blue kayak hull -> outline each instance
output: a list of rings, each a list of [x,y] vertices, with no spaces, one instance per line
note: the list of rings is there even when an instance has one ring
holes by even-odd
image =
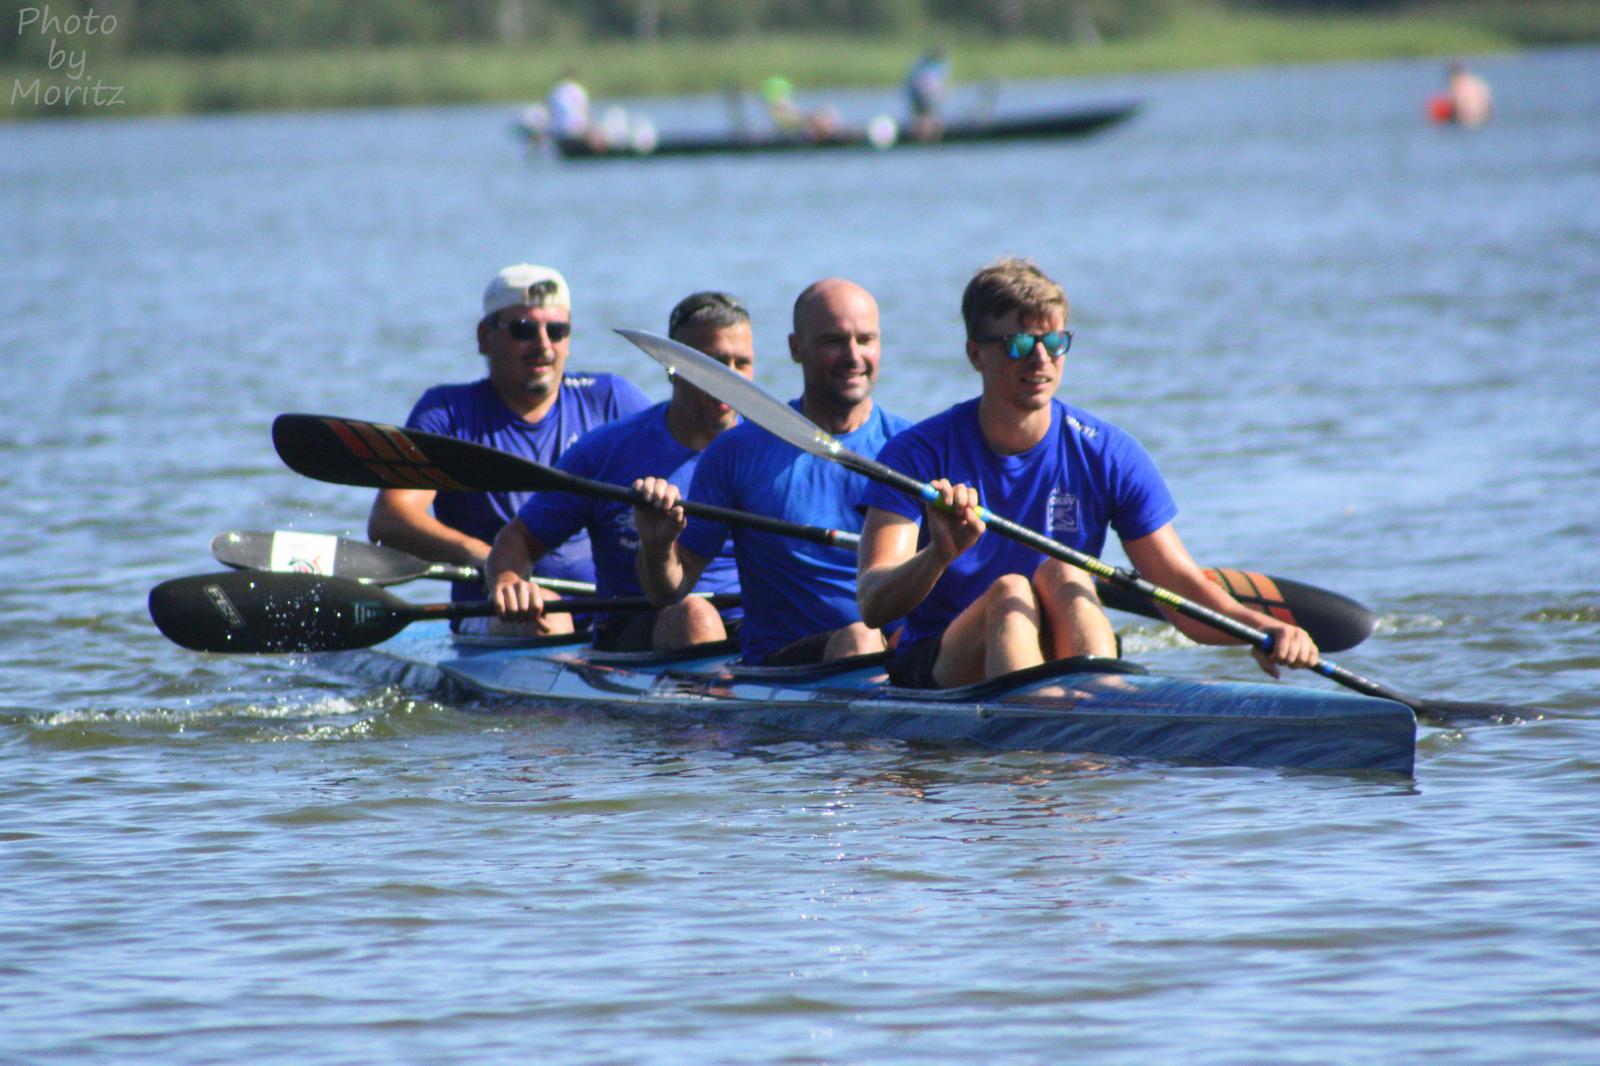
[[[626,715],[668,716],[826,737],[882,737],[917,743],[976,746],[999,750],[1065,751],[1232,765],[1412,774],[1417,723],[1411,709],[1391,701],[1282,684],[1193,680],[1153,675],[1120,660],[1068,660],[961,689],[926,692],[886,686],[880,657],[821,668],[755,668],[735,666],[730,648],[667,659],[647,654],[605,654],[568,641],[536,646],[452,641],[441,624],[418,625],[376,649],[374,658],[391,679],[426,685],[450,682],[469,691],[525,700],[534,705],[589,705]]]

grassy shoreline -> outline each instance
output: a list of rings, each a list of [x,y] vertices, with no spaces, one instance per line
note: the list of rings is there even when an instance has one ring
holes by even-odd
[[[771,73],[783,73],[804,91],[895,84],[925,42],[921,39],[877,40],[849,37],[773,36],[723,41],[565,42],[544,50],[523,46],[427,46],[319,53],[257,54],[216,58],[96,55],[92,42],[77,80],[42,68],[0,66],[0,121],[65,116],[115,117],[247,111],[523,102],[540,98],[564,66],[575,66],[596,98],[711,92],[733,84],[752,86]],[[1529,46],[1600,42],[1600,0],[1535,0],[1513,5],[1486,1],[1384,14],[1290,17],[1203,8],[1185,10],[1160,33],[1092,46],[1035,40],[946,40],[958,82],[1002,78],[1037,78],[1311,62],[1485,54]]]

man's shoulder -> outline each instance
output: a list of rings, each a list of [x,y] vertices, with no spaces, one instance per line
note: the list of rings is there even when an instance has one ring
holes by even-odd
[[[562,398],[570,398],[584,407],[602,408],[613,403],[625,415],[650,407],[649,400],[638,386],[625,377],[607,372],[568,371],[563,377],[561,392]]]
[[[955,404],[922,420],[904,426],[895,435],[894,440],[931,440],[956,432],[962,432],[966,427],[977,428],[976,409],[979,399],[973,398]]]
[[[408,427],[455,436],[469,435],[484,432],[482,427],[495,421],[497,400],[487,379],[472,382],[439,384],[425,390],[413,406],[406,423]]]
[[[891,437],[899,434],[912,427],[915,423],[912,419],[887,410],[880,405],[875,405],[874,411],[881,424],[886,435]]]
[[[480,397],[490,387],[487,377],[469,382],[437,384],[425,390],[417,402],[417,407],[430,406],[442,406],[457,407],[464,404],[480,402]]]
[[[586,432],[573,447],[587,450],[616,448],[626,441],[658,433],[666,426],[663,413],[669,401],[662,401],[643,409],[628,413],[612,421],[600,425]]]
[[[563,376],[562,389],[590,393],[610,393],[625,389],[631,390],[637,388],[631,382],[619,375],[607,372],[567,371]]]
[[[1059,420],[1063,437],[1080,441],[1087,449],[1102,450],[1120,446],[1134,438],[1119,426],[1086,410],[1057,400]]]

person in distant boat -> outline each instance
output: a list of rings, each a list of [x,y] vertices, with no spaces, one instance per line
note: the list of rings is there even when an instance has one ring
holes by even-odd
[[[1450,119],[1461,126],[1474,127],[1484,124],[1490,116],[1492,109],[1492,99],[1490,90],[1486,82],[1460,62],[1453,62],[1448,69],[1446,92],[1450,106]]]
[[[574,69],[566,68],[547,95],[545,105],[549,115],[548,128],[551,135],[562,140],[583,140],[596,150],[604,149],[606,142],[605,131],[593,121],[588,93],[578,80]]]
[[[650,503],[634,513],[640,542],[637,566],[641,584],[654,602],[678,602],[732,540],[743,592],[745,613],[739,634],[744,661],[769,665],[792,665],[884,650],[884,633],[862,623],[856,607],[854,559],[848,551],[748,528],[730,527],[698,516],[686,518],[678,503],[683,487],[659,477],[634,483]],[[908,422],[876,405],[871,396],[880,365],[881,341],[878,305],[866,289],[844,279],[828,278],[807,286],[796,301],[788,349],[803,371],[803,393],[792,405],[855,452],[872,456]],[[865,483],[861,475],[800,450],[748,421],[722,435],[705,451],[686,495],[692,500],[771,516],[798,523],[851,531],[861,528],[853,503]]]
[[[568,493],[550,492],[532,496],[497,536],[486,567],[486,585],[501,620],[518,623],[541,620],[549,592],[527,580],[536,564],[552,550],[585,533],[593,547],[598,596],[640,596],[634,561],[640,541],[631,504]],[[554,464],[568,474],[624,486],[652,473],[680,489],[687,488],[703,450],[738,421],[734,410],[681,379],[673,379],[671,399],[589,432]],[[691,596],[653,611],[601,615],[594,624],[594,646],[608,651],[669,650],[727,638],[727,622],[738,616],[738,608],[722,613],[701,597]],[[721,292],[698,292],[682,300],[670,314],[668,336],[705,353],[748,379],[754,371],[753,335],[748,311],[735,297]],[[694,591],[710,593],[739,592],[738,572],[732,553],[717,553],[700,572]]]
[[[888,670],[893,683],[916,688],[952,688],[1072,655],[1116,656],[1117,642],[1089,574],[995,534],[986,536],[978,505],[1094,556],[1101,552],[1108,528],[1116,530],[1134,567],[1150,581],[1261,630],[1274,639],[1270,658],[1256,653],[1263,668],[1276,677],[1279,666],[1304,667],[1317,662],[1317,648],[1303,630],[1240,604],[1201,573],[1171,525],[1178,507],[1149,455],[1129,433],[1055,398],[1073,335],[1067,328],[1069,305],[1063,289],[1029,260],[1009,258],[976,272],[962,296],[967,361],[982,378],[982,394],[895,435],[878,456],[879,461],[933,485],[947,510],[932,508],[874,481],[858,501],[865,517],[859,553],[859,605],[864,624],[877,627],[903,617],[907,625]],[[1183,633],[1202,643],[1237,643],[1234,639],[1162,608]]]
[[[950,66],[943,47],[934,47],[925,52],[912,66],[906,78],[904,86],[911,114],[911,120],[908,132],[913,139],[932,140],[938,137],[942,128],[941,110],[949,88]]]
[[[482,316],[476,328],[478,350],[487,360],[488,376],[472,383],[441,385],[427,390],[413,407],[405,426],[489,446],[546,464],[553,463],[588,430],[645,409],[650,403],[637,385],[608,373],[567,373],[572,325],[570,292],[565,278],[553,268],[523,263],[503,269],[489,283],[482,297]],[[368,538],[431,561],[480,566],[487,560],[494,537],[528,498],[527,492],[441,493],[425,488],[380,489],[369,516]],[[594,573],[587,537],[581,535],[541,559],[535,572],[544,577],[591,581]],[[484,591],[477,582],[457,582],[453,599],[478,600]],[[570,617],[551,615],[541,620],[541,632],[571,631]],[[491,631],[488,620],[468,619],[457,627],[466,631]]]
[[[838,133],[840,121],[837,111],[829,106],[809,111],[804,110],[795,102],[793,85],[785,78],[776,75],[764,80],[760,88],[770,118],[778,132],[787,137],[814,139],[826,139]]]

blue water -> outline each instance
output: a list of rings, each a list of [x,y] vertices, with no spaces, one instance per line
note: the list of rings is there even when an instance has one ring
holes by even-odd
[[[496,109],[27,124],[0,130],[0,351],[11,397],[0,425],[0,875],[0,1059],[23,1062],[718,1061],[1588,1061],[1599,1057],[1600,520],[1600,52],[1579,49],[1482,60],[1497,117],[1474,133],[1428,127],[1420,106],[1441,75],[1434,62],[1338,65],[1009,86],[1002,107],[1143,96],[1138,120],[1090,141],[883,154],[578,166],[521,156]],[[464,703],[372,683],[324,658],[203,658],[164,643],[146,618],[143,595],[159,579],[211,569],[207,541],[230,527],[362,533],[368,494],[295,478],[273,456],[266,429],[282,410],[400,419],[424,386],[479,373],[471,337],[480,287],[500,265],[524,259],[560,265],[575,290],[574,367],[621,371],[664,398],[665,381],[610,328],[662,328],[670,305],[699,287],[734,288],[755,313],[760,383],[783,396],[799,389],[784,343],[792,297],[815,277],[843,273],[876,292],[884,312],[883,403],[918,418],[977,390],[960,350],[959,293],[972,269],[1007,251],[1033,255],[1068,287],[1077,334],[1063,394],[1134,431],[1158,458],[1183,508],[1177,525],[1199,559],[1300,577],[1373,604],[1380,632],[1338,661],[1416,695],[1537,704],[1547,716],[1519,727],[1423,730],[1415,779],[1188,767],[1088,756],[929,751],[891,743],[815,743]],[[1128,651],[1157,670],[1201,676],[1259,677],[1240,651],[1190,647],[1162,625],[1125,619]],[[715,122],[720,100],[646,104],[661,125]],[[862,117],[886,106],[866,93],[840,102]]]

